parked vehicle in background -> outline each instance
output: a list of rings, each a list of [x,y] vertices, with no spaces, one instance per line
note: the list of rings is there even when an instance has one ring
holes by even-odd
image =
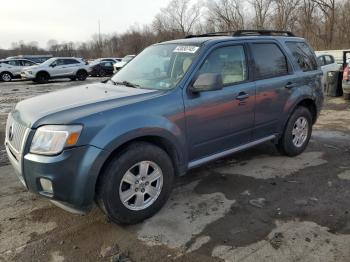
[[[189,170],[217,159],[268,141],[273,141],[281,154],[292,156],[300,155],[306,148],[323,103],[322,74],[313,51],[303,38],[295,37],[291,32],[258,30],[206,34],[152,45],[143,51],[123,69],[106,82],[81,86],[39,96],[19,102],[9,115],[6,129],[5,144],[8,156],[21,181],[29,190],[49,199],[59,206],[73,212],[88,212],[95,201],[112,221],[120,223],[137,223],[155,214],[166,202],[172,189],[174,176],[183,175]]]
[[[87,77],[90,71],[89,67],[85,61],[79,58],[65,57],[60,57],[56,58],[51,58],[43,63],[38,65],[25,68],[23,70],[21,73],[21,77],[24,79],[31,80],[38,83],[47,83],[50,79],[65,78],[69,78],[72,80],[76,80],[84,81]]]
[[[5,82],[9,82],[13,79],[20,79],[21,77],[21,72],[24,68],[29,66],[36,65],[36,63],[32,61],[24,59],[13,59],[11,60],[0,60],[0,80]]]
[[[38,64],[42,63],[49,59],[53,57],[52,55],[20,55],[18,56],[8,57],[7,60],[18,59],[24,59],[32,61]]]
[[[323,87],[325,88],[327,81],[327,76],[328,72],[333,71],[338,71],[340,70],[340,66],[335,60],[333,56],[328,54],[317,55],[317,59],[323,73],[322,82]]]
[[[95,60],[95,61],[90,64],[89,63],[90,71],[90,75],[93,76],[99,76],[101,77],[113,75],[114,68],[113,67],[113,62],[108,60],[107,61],[101,60]]]
[[[100,58],[95,60],[105,61],[109,61],[114,63],[118,63],[118,62],[122,61],[122,58]]]
[[[123,57],[121,61],[114,64],[114,73],[118,72],[119,70],[132,60],[135,56],[136,55],[128,55],[124,57],[124,59]]]
[[[344,62],[343,78],[342,85],[343,95],[346,100],[350,100],[350,59],[347,59],[345,63]],[[345,56],[344,57],[345,59]]]

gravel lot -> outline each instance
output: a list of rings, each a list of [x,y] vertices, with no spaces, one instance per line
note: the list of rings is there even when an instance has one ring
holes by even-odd
[[[57,81],[42,85],[37,85],[27,82],[0,83],[0,261],[223,261],[349,261],[350,253],[350,203],[350,104],[341,98],[328,99],[318,122],[315,126],[310,144],[306,152],[295,158],[281,157],[270,142],[252,149],[218,161],[192,171],[184,177],[176,179],[175,188],[168,203],[157,215],[141,224],[133,226],[121,226],[110,223],[97,208],[85,216],[72,215],[56,207],[46,200],[27,192],[13,174],[3,151],[4,129],[6,115],[16,102],[29,97],[60,89],[102,80],[97,78],[91,78],[84,82]]]

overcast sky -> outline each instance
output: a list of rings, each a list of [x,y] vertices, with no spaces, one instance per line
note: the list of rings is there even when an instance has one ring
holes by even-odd
[[[126,31],[130,26],[147,24],[152,22],[154,16],[158,13],[161,8],[166,6],[169,0],[7,0],[1,0],[0,31],[0,48],[10,48],[12,42],[17,42],[21,40],[26,42],[33,41],[37,41],[41,47],[46,47],[48,40],[54,39],[60,42],[65,41],[85,41],[90,39],[92,35],[98,32],[98,21],[100,18],[101,24],[101,33],[106,34],[116,32],[121,33]]]

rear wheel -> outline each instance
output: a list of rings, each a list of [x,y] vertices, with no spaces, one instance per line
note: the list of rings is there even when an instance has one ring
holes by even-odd
[[[11,73],[9,72],[2,72],[0,75],[0,77],[1,81],[8,82],[10,82],[12,79],[13,78]]]
[[[36,77],[35,82],[40,83],[38,84],[43,84],[48,82],[50,77],[48,73],[44,72],[39,72]]]
[[[79,81],[83,81],[86,80],[86,79],[88,75],[86,71],[84,70],[79,70],[76,75],[76,77]]]
[[[310,111],[306,108],[300,105],[293,113],[290,117],[285,128],[284,132],[281,137],[277,145],[278,150],[285,155],[291,156],[295,156],[302,153],[306,148],[310,139],[312,131],[312,117]]]
[[[141,142],[132,144],[119,154],[110,162],[99,180],[97,191],[97,200],[98,204],[111,220],[117,223],[130,224],[134,224],[142,221],[150,217],[160,210],[170,195],[174,174],[174,170],[172,162],[166,152],[160,148],[151,144]]]

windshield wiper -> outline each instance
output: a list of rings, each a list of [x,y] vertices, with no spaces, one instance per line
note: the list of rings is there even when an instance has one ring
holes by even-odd
[[[128,87],[139,88],[140,86],[136,84],[134,84],[128,81],[124,81],[118,82],[120,81],[115,81],[111,80],[114,85],[123,85]]]

